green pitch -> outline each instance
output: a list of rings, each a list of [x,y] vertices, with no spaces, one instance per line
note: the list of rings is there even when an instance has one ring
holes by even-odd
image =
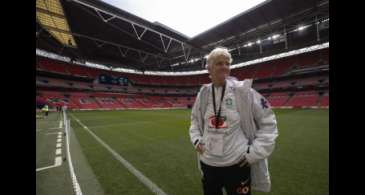
[[[196,154],[189,140],[188,130],[190,123],[190,110],[160,110],[158,111],[96,111],[70,112],[114,150],[165,192],[170,195],[202,195],[200,176],[197,166]],[[320,195],[329,194],[328,186],[329,137],[329,115],[328,110],[274,110],[277,116],[279,131],[279,135],[274,153],[270,158],[270,169],[272,181],[272,191],[268,194],[285,195],[316,194]],[[146,187],[117,160],[78,123],[70,116],[72,128],[81,147],[82,152],[106,195],[132,194],[154,194]],[[255,195],[265,194],[254,192]]]

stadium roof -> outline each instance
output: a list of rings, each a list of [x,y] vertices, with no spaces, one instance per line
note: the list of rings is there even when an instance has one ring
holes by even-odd
[[[308,0],[272,0],[267,3],[265,2],[252,9],[235,16],[211,29],[208,30],[191,39],[190,41],[198,45],[204,46],[210,43],[216,42],[222,39],[233,38],[237,38],[240,34],[251,31],[255,31],[255,33],[264,34],[264,30],[268,32],[273,31],[279,27],[302,20],[303,21],[316,15],[323,16],[323,12],[328,14],[328,1]]]
[[[36,3],[36,14],[37,22],[41,25],[45,27],[49,27],[48,32],[56,39],[65,46],[72,47],[77,47],[77,46],[73,37],[70,33],[70,31],[68,23],[65,17],[65,15],[63,9],[59,0],[37,0]]]
[[[105,64],[111,67],[119,67],[142,70],[175,71],[185,67],[185,70],[200,70],[204,68],[204,56],[214,47],[219,45],[229,47],[235,60],[244,61],[251,60],[260,56],[262,57],[289,50],[325,42],[325,38],[320,40],[314,35],[308,35],[308,40],[302,38],[298,40],[294,37],[289,39],[290,44],[285,43],[269,44],[262,43],[250,48],[243,48],[248,41],[278,33],[283,37],[283,28],[287,33],[294,32],[298,24],[318,24],[316,22],[328,18],[328,0],[321,1],[317,0],[274,0],[268,1],[248,11],[241,13],[222,23],[192,38],[187,37],[173,29],[160,23],[153,23],[101,1],[95,0],[79,0],[59,1],[64,13],[55,10],[42,8],[40,4],[50,2],[57,5],[58,0],[37,0],[37,23],[36,28],[37,48],[75,59],[92,61],[98,63]],[[48,20],[58,18],[66,18],[63,22],[64,26],[50,23],[42,22],[42,14],[46,16]],[[256,55],[241,55],[241,51],[248,54],[254,53]],[[307,28],[315,33],[315,28]],[[72,45],[66,43],[71,39]]]
[[[151,1],[145,0],[101,0],[103,1],[147,20],[151,22],[159,22],[185,35],[189,38],[193,37],[231,18],[235,15],[237,15],[258,5],[264,2],[268,2],[271,0],[227,0],[223,1],[219,0],[186,0],[182,1],[166,0],[155,0]]]

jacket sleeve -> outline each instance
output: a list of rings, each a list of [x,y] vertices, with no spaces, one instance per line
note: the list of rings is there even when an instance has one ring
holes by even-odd
[[[276,139],[278,135],[277,123],[275,115],[270,106],[268,101],[260,94],[253,89],[250,89],[250,94],[252,98],[252,110],[256,128],[254,139],[253,139],[246,156],[247,161],[251,164],[256,162],[259,160],[267,158],[270,156],[274,149]]]
[[[192,109],[191,118],[191,124],[189,130],[190,140],[194,147],[196,147],[200,140],[201,142],[203,129],[200,129],[203,127],[200,127],[201,114],[200,104],[200,95],[202,90],[202,88],[196,97],[196,99]]]

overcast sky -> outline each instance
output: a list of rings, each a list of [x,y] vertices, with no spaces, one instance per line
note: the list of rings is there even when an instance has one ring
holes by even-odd
[[[145,19],[151,22],[157,21],[189,37],[193,37],[221,23],[266,0],[102,0],[123,10],[127,11],[135,15]]]

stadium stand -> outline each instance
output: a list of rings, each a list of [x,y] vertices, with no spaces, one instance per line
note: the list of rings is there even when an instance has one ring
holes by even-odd
[[[40,59],[36,69],[65,74],[71,74],[75,76],[84,76],[96,79],[101,74],[108,74],[117,77],[126,77],[134,84],[166,86],[197,86],[205,83],[209,83],[210,81],[207,75],[181,76],[150,76],[131,74],[109,71],[87,67],[83,67],[73,64],[67,67],[65,63],[58,62],[55,60],[50,60]],[[248,66],[237,69],[232,69],[231,74],[241,80],[248,78],[255,78],[260,79],[265,78],[276,77],[288,74],[293,70],[297,70],[302,68],[322,65],[319,62],[318,56],[322,56],[322,58],[328,58],[328,51],[319,50],[314,52],[297,55],[282,59],[275,60],[263,63]]]
[[[37,65],[37,70],[65,75],[70,75],[74,77],[87,77],[92,79],[92,82],[72,80],[43,76],[37,76],[36,81],[38,87],[58,88],[62,88],[78,90],[87,90],[87,93],[70,93],[69,99],[59,93],[44,92],[46,99],[62,102],[68,104],[70,108],[77,109],[113,109],[136,108],[161,108],[186,107],[193,104],[194,101],[186,99],[194,97],[200,85],[211,82],[207,74],[190,76],[154,76],[123,73],[110,71],[61,62],[51,59],[39,58]],[[293,96],[289,96],[290,90],[285,92],[275,92],[275,90],[280,90],[301,88],[316,87],[328,87],[329,82],[327,73],[318,75],[319,69],[313,73],[299,74],[291,75],[290,71],[311,67],[317,67],[322,66],[327,62],[328,54],[328,49],[324,49],[313,52],[265,62],[236,69],[232,69],[231,75],[236,77],[240,80],[247,78],[255,78],[254,87],[257,91],[274,90],[271,94],[267,92],[269,101],[273,107],[304,107],[317,106],[324,107],[328,106],[328,95],[321,96],[314,90],[307,92],[294,92]],[[100,74],[108,74],[117,77],[124,77],[128,78],[130,82],[127,86],[108,84],[102,84],[97,81]],[[179,94],[186,97],[173,98],[164,96],[164,94]],[[139,97],[138,94],[151,94],[147,97]],[[121,93],[129,94],[129,96],[120,96]],[[109,94],[108,91],[116,94]]]
[[[285,105],[287,106],[291,106],[295,108],[298,107],[305,107],[316,106],[318,101],[319,97],[318,93],[314,91],[307,91],[303,92],[296,92],[288,101]]]
[[[273,93],[268,97],[267,98],[268,100],[271,105],[271,106],[276,107],[283,107],[287,101],[288,101],[290,97],[289,97],[287,92],[275,92],[277,93]]]

